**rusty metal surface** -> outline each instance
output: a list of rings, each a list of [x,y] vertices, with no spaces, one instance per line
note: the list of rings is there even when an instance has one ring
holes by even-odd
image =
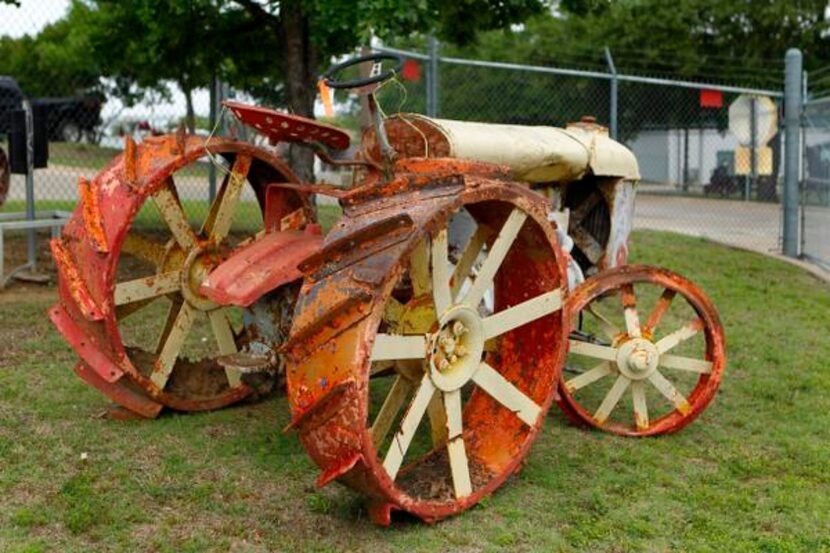
[[[620,348],[640,334],[644,340],[653,341],[653,329],[668,308],[674,295],[685,299],[699,318],[690,322],[695,331],[702,331],[705,337],[705,361],[710,365],[708,371],[702,374],[684,404],[658,419],[652,420],[646,425],[601,421],[575,398],[564,378],[560,378],[558,403],[567,416],[574,422],[624,436],[650,436],[676,432],[690,423],[704,411],[714,398],[721,381],[726,362],[725,336],[717,311],[712,303],[702,290],[689,280],[666,269],[637,265],[629,265],[608,270],[588,279],[570,295],[567,303],[568,319],[572,329],[576,328],[579,318],[595,300],[605,297],[615,292],[620,293],[624,306],[635,307],[631,285],[638,283],[649,283],[668,291],[633,336],[630,329],[625,329],[612,341],[615,347]]]
[[[137,357],[133,359],[121,340],[115,300],[116,274],[119,259],[136,215],[146,201],[164,186],[174,172],[204,157],[206,148],[217,155],[248,157],[254,160],[248,178],[260,203],[264,206],[266,186],[271,182],[297,181],[283,161],[266,151],[249,144],[223,139],[212,139],[207,143],[203,138],[179,136],[149,137],[140,146],[127,141],[125,151],[90,182],[81,184],[83,200],[65,226],[60,238],[52,241],[52,251],[58,268],[60,301],[54,313],[59,313],[59,329],[81,357],[95,364],[94,370],[85,362],[76,372],[120,405],[146,416],[156,416],[162,405],[182,411],[212,409],[239,401],[252,391],[243,385],[204,397],[188,397],[158,389],[148,376],[145,359]],[[305,194],[283,189],[283,198],[278,203],[286,212],[303,211],[307,221],[314,222],[313,209]],[[112,366],[125,374],[112,383],[101,377]]]
[[[336,150],[344,150],[348,148],[350,143],[349,135],[340,129],[311,119],[258,106],[250,105],[228,100],[223,102],[240,121],[256,129],[274,142],[302,142],[309,143],[318,142]]]
[[[265,294],[281,286],[302,278],[302,274],[298,265],[321,249],[323,238],[317,234],[295,231],[280,231],[264,234],[252,243],[238,249],[214,269],[200,287],[201,293],[218,305],[233,305],[247,307]]]
[[[309,454],[321,468],[318,485],[337,479],[369,497],[369,512],[375,522],[388,525],[391,510],[405,510],[431,522],[469,508],[501,485],[520,465],[542,423],[523,428],[514,415],[479,393],[465,412],[465,423],[476,437],[470,442],[475,491],[460,499],[423,499],[390,479],[375,448],[369,427],[369,353],[386,303],[396,283],[406,271],[409,256],[421,239],[447,226],[449,215],[461,207],[483,202],[499,202],[507,206],[518,206],[532,217],[549,257],[538,256],[535,261],[519,256],[511,261],[513,278],[506,280],[497,301],[500,305],[515,305],[541,284],[527,281],[541,270],[552,280],[540,279],[547,286],[560,286],[566,260],[558,247],[552,227],[546,223],[545,199],[521,186],[505,180],[507,171],[496,166],[453,160],[408,161],[408,167],[417,167],[419,172],[409,175],[399,170],[392,181],[356,189],[343,202],[347,215],[332,229],[320,254],[305,264],[306,278],[299,298],[291,335],[285,347],[289,399],[292,411],[291,427],[297,429]],[[500,371],[521,380],[545,411],[553,398],[554,386],[545,378],[524,381],[534,368],[552,375],[558,374],[564,355],[564,327],[553,325],[515,330],[506,341],[499,362]],[[486,221],[487,208],[476,214]]]

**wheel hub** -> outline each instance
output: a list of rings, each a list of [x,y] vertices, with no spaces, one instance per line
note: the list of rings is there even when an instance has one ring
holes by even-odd
[[[660,355],[655,345],[650,341],[644,338],[635,338],[625,343],[619,348],[616,361],[619,371],[627,377],[633,380],[642,380],[648,378],[657,368]]]
[[[479,365],[484,346],[482,322],[478,312],[468,307],[460,305],[448,309],[440,319],[438,331],[430,335],[428,354],[430,377],[436,387],[444,391],[452,391],[460,388],[471,379]]]
[[[183,298],[196,309],[203,311],[211,311],[219,306],[203,295],[199,291],[202,283],[207,279],[210,273],[222,260],[213,248],[199,247],[192,250],[184,261],[181,272],[181,289]]]

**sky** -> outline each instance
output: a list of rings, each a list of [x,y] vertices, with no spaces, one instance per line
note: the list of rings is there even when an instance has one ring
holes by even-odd
[[[27,34],[35,34],[46,25],[59,19],[64,15],[70,5],[70,0],[20,0],[20,8],[0,3],[0,36],[4,35],[18,37]]]

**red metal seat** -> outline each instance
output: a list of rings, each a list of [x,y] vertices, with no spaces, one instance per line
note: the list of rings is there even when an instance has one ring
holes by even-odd
[[[346,150],[350,144],[350,138],[348,134],[338,128],[303,117],[273,110],[267,108],[245,104],[233,101],[225,101],[223,104],[230,109],[239,120],[267,136],[274,142],[284,141],[289,142],[318,142],[335,150]]]

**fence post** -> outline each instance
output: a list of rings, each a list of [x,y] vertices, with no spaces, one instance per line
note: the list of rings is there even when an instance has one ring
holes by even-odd
[[[798,178],[799,162],[802,101],[802,54],[799,49],[791,48],[786,52],[785,65],[785,96],[784,100],[785,116],[785,172],[783,202],[783,251],[784,255],[791,257],[798,257]]]
[[[605,48],[605,56],[609,71],[611,75],[610,84],[609,128],[611,138],[617,141],[618,135],[618,79],[617,72],[610,49],[607,45]]]
[[[429,36],[428,41],[428,47],[429,63],[427,75],[427,115],[430,117],[437,117],[439,109],[439,99],[438,92],[439,88],[438,81],[438,65],[439,61],[438,54],[439,47],[437,39],[433,36]]]
[[[217,92],[218,84],[218,79],[216,74],[212,74],[210,82],[209,99],[209,132],[213,132],[216,125],[219,111],[218,106],[218,96]],[[216,195],[216,184],[217,178],[216,169],[213,163],[210,163],[208,168],[209,172],[208,181],[208,194],[209,198],[208,205],[211,205]]]

